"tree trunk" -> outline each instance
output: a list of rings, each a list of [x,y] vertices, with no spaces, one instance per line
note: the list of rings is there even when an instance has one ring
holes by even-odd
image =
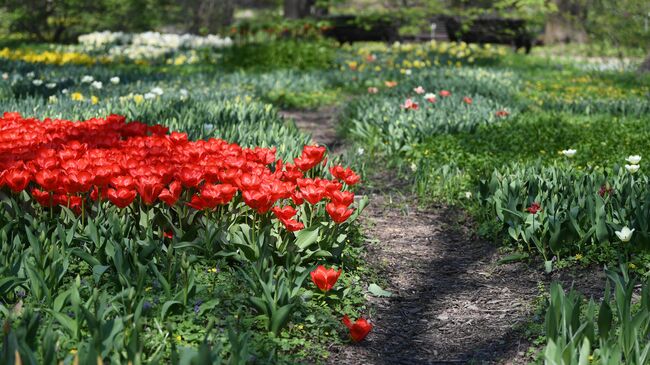
[[[550,16],[546,24],[543,38],[544,44],[567,43],[582,43],[587,42],[588,38],[585,30],[580,25],[585,21],[587,9],[578,1],[574,0],[555,0],[558,10],[558,12]]]
[[[310,15],[311,7],[315,1],[311,0],[284,0],[284,17],[290,19],[297,19],[304,18]]]
[[[641,72],[650,72],[650,54],[648,54],[648,55],[642,64],[640,65],[639,70]]]

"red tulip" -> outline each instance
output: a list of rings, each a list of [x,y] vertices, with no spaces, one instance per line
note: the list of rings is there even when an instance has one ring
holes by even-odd
[[[314,184],[305,185],[300,187],[300,191],[303,198],[313,205],[317,204],[323,197],[325,193],[324,189],[319,187]]]
[[[163,184],[161,182],[160,178],[153,176],[142,176],[136,182],[136,188],[143,202],[147,205],[153,204],[160,194],[164,188]]]
[[[533,202],[530,207],[526,208],[526,210],[530,213],[534,215],[538,213],[538,212],[542,210],[541,207],[540,203],[536,202]]]
[[[279,207],[274,207],[273,206],[272,211],[276,217],[280,220],[288,220],[292,218],[296,215],[297,211],[294,207],[293,207],[289,205],[281,208]]]
[[[14,193],[18,193],[24,190],[30,182],[31,178],[31,173],[25,169],[19,168],[12,168],[4,173],[4,182]]]
[[[326,206],[326,210],[334,222],[339,224],[344,222],[353,214],[354,210],[348,208],[347,206],[334,203],[328,203]]]
[[[353,169],[348,168],[344,168],[339,165],[337,166],[330,167],[330,171],[333,176],[338,179],[345,182],[347,185],[351,186],[357,184],[360,180],[360,176],[354,173]]]
[[[60,185],[60,176],[61,174],[59,170],[49,170],[46,169],[38,171],[35,175],[35,180],[41,187],[47,191],[53,191],[57,189]]]
[[[121,188],[117,189],[108,189],[108,198],[112,203],[120,208],[124,208],[133,202],[137,194],[134,190]]]
[[[472,98],[465,96],[463,99],[464,102],[469,105],[470,103],[471,105],[473,101]]]
[[[337,190],[328,194],[329,198],[337,205],[349,207],[354,201],[354,193],[346,191],[341,191]]]
[[[363,340],[373,328],[373,325],[366,320],[367,319],[361,318],[357,319],[353,324],[347,315],[345,315],[342,320],[345,325],[349,329],[352,340],[356,342],[359,342]]]
[[[317,268],[310,273],[312,280],[317,287],[323,292],[327,292],[333,288],[342,272],[342,268],[337,271],[331,268],[327,270],[323,265],[319,265]]]
[[[439,92],[439,95],[442,97],[447,97],[451,95],[451,92],[446,90],[443,90]]]
[[[162,190],[158,197],[158,198],[169,206],[174,206],[180,197],[182,191],[182,187],[181,183],[177,181],[173,181],[168,188]]]

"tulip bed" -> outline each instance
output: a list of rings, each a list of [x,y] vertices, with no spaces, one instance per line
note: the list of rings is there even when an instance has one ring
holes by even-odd
[[[339,160],[328,159],[326,150],[279,116],[275,106],[295,103],[320,104],[319,97],[342,86],[330,70],[301,73],[279,69],[264,73],[224,72],[192,66],[150,69],[132,65],[52,66],[15,61],[2,65],[0,136],[0,304],[2,363],[42,364],[104,361],[112,363],[294,363],[296,356],[318,363],[328,356],[326,348],[337,343],[362,340],[373,327],[365,318],[364,284],[371,274],[360,259],[362,237],[355,222],[367,201],[353,193],[361,178]]]
[[[639,271],[646,272],[650,267],[647,257],[648,225],[646,178],[642,161],[640,172],[625,159],[632,155],[642,155],[648,148],[650,102],[648,98],[647,77],[621,72],[583,71],[569,64],[560,65],[537,59],[526,59],[513,55],[487,67],[433,68],[413,69],[409,74],[388,72],[380,77],[369,68],[344,71],[368,89],[365,95],[348,104],[341,130],[364,149],[372,160],[387,160],[405,178],[411,180],[416,191],[423,200],[440,199],[465,206],[473,212],[481,224],[482,233],[505,243],[518,252],[513,258],[524,258],[538,254],[546,264],[546,269],[577,263],[625,261]],[[627,229],[633,232],[630,239],[623,234]],[[561,153],[574,148],[576,154]],[[575,84],[569,87],[567,77]]]

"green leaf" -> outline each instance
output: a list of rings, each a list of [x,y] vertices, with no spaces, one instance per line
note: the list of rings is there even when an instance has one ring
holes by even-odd
[[[497,264],[500,265],[521,261],[525,260],[529,258],[529,254],[527,253],[515,253],[506,256],[498,260]]]
[[[290,319],[294,305],[293,303],[281,307],[274,313],[271,319],[271,323],[270,328],[271,332],[277,335],[280,331],[286,325]]]
[[[110,266],[100,265],[96,265],[94,266],[93,267],[93,278],[96,284],[98,284],[100,280],[102,275],[106,272],[109,267]]]
[[[167,313],[171,308],[171,307],[181,305],[182,307],[182,303],[179,301],[167,301],[163,304],[161,312],[161,319],[163,322],[166,317]]]
[[[368,287],[368,291],[373,295],[377,297],[388,297],[392,296],[392,292],[387,291],[383,289],[376,284],[375,283],[371,283]]]
[[[320,228],[316,225],[302,230],[297,233],[296,238],[295,244],[300,250],[304,250],[308,247],[317,242],[318,236],[319,238]]]

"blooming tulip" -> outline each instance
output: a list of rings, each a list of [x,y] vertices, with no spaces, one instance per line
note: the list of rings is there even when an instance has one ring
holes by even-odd
[[[632,236],[635,229],[631,229],[631,230],[626,226],[625,226],[620,230],[622,231],[615,231],[616,236],[623,242],[628,242],[630,241]]]
[[[425,89],[421,86],[419,86],[413,89],[416,94],[421,94],[425,93]]]
[[[451,96],[451,92],[446,90],[443,90],[439,92],[439,95],[444,98],[444,97],[448,97]]]
[[[566,150],[562,150],[561,153],[565,156],[569,158],[571,158],[575,155],[577,151],[574,149],[568,149]]]
[[[640,166],[636,164],[628,165],[626,163],[625,168],[629,173],[633,174],[635,173],[639,170]]]
[[[628,162],[633,165],[638,165],[641,159],[641,156],[637,155],[631,155],[625,160]]]
[[[317,268],[310,273],[312,280],[317,287],[323,292],[327,292],[333,288],[342,272],[342,268],[337,271],[331,268],[327,270],[323,265],[319,265]]]
[[[372,329],[373,325],[363,318],[358,318],[353,324],[347,315],[343,316],[343,322],[350,332],[350,336],[354,342],[358,342],[362,341],[368,334]]]
[[[374,87],[369,87],[368,89],[368,93],[371,94],[375,94],[379,92],[378,88]]]
[[[425,100],[426,100],[431,103],[435,103],[436,101],[436,95],[432,93],[428,93],[424,95]]]
[[[417,110],[418,108],[418,104],[411,99],[407,99],[403,105],[401,105],[401,108],[407,110],[411,109],[412,110]]]
[[[540,203],[536,202],[533,202],[530,207],[526,208],[526,210],[530,213],[534,215],[538,213],[538,212],[542,210],[541,207]]]
[[[350,209],[345,205],[334,203],[328,203],[326,206],[326,210],[334,222],[338,224],[345,222],[352,214],[355,210]]]

